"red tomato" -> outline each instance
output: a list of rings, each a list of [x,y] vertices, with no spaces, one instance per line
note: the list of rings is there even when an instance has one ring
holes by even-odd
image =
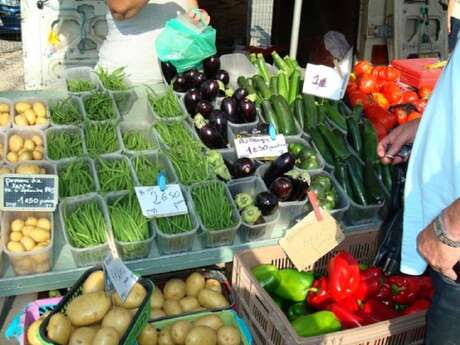
[[[356,104],[360,104],[364,106],[366,106],[372,103],[372,101],[369,95],[365,94],[358,90],[355,90],[348,93],[348,98],[353,108]]]
[[[399,103],[402,97],[402,92],[399,86],[393,82],[389,82],[385,83],[382,89],[384,96],[386,97],[390,104],[395,104]]]
[[[375,102],[382,108],[386,110],[389,108],[389,103],[388,101],[382,93],[375,92],[371,94]]]
[[[363,61],[359,61],[355,66],[355,68],[354,70],[356,74],[356,75],[360,76],[365,74],[369,74],[371,73],[373,68],[371,63],[365,60],[361,60]]]
[[[348,85],[347,86],[347,93],[349,93],[350,92],[358,89],[358,83],[355,81],[349,81]]]
[[[372,74],[376,79],[381,80],[385,80],[385,75],[386,67],[384,66],[377,66],[372,70]]]
[[[407,117],[407,121],[411,121],[413,120],[420,119],[422,117],[421,113],[420,113],[416,111],[412,111]]]
[[[411,103],[417,100],[418,100],[418,96],[416,92],[412,91],[407,91],[403,93],[402,98],[402,102],[405,103]]]
[[[387,81],[395,81],[399,80],[400,76],[400,71],[395,68],[391,66],[388,66],[386,69],[384,74]]]
[[[397,117],[399,125],[401,125],[405,124],[408,120],[408,115],[404,112],[397,112]]]
[[[376,85],[375,79],[369,74],[364,74],[366,75],[362,75],[359,81],[359,87],[360,91],[365,93],[368,94],[372,93],[373,92]]]
[[[385,128],[386,130],[390,130],[395,127],[398,123],[397,117],[392,113],[388,111],[388,115],[384,117],[381,117],[379,121]]]
[[[419,99],[412,102],[412,104],[416,107],[418,112],[423,113],[426,107],[427,103],[427,99]]]
[[[422,99],[428,99],[430,97],[433,90],[432,87],[431,87],[423,86],[425,87],[421,87],[418,91],[418,96]]]
[[[375,92],[380,92],[381,94],[384,85],[385,85],[386,82],[385,81],[381,79],[377,79],[375,85]]]

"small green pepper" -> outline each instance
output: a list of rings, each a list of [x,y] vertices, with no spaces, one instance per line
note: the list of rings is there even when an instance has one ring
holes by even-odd
[[[316,336],[328,333],[339,331],[342,329],[341,323],[340,322],[335,315],[335,314],[329,311],[321,311],[308,315],[299,317],[293,321],[292,320],[292,325],[296,332],[300,337],[307,337]]]
[[[293,321],[298,318],[298,317],[307,315],[311,313],[313,311],[309,308],[308,308],[305,302],[300,302],[294,304],[290,306],[287,312],[287,316],[290,321]]]
[[[312,272],[300,272],[295,269],[284,269],[279,271],[278,270],[279,287],[275,290],[275,294],[280,297],[294,302],[300,302],[305,300],[308,290],[313,284],[314,277]]]
[[[288,149],[288,150],[296,159],[300,157],[300,156],[303,152],[305,150],[305,146],[301,144],[297,143],[292,143],[294,144],[289,144]]]
[[[268,292],[271,293],[277,289],[279,285],[278,272],[279,272],[277,267],[273,265],[266,264],[262,264],[252,268],[252,273],[261,286]]]
[[[299,168],[305,170],[312,170],[317,169],[319,168],[319,164],[315,156],[304,159],[304,160],[300,161],[302,162],[296,166]]]

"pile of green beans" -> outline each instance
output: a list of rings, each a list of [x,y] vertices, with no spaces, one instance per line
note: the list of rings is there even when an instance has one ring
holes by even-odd
[[[165,94],[161,96],[156,94],[150,87],[147,92],[148,101],[157,115],[161,118],[176,118],[182,116],[184,112],[183,111],[173,91],[172,87],[169,86],[167,89]]]
[[[192,189],[192,198],[197,212],[206,228],[212,231],[227,229],[237,225],[233,217],[233,208],[231,203],[228,198],[223,185],[219,183],[211,183],[197,186]]]
[[[193,226],[191,218],[189,214],[185,214],[187,215],[182,215],[170,217],[166,217],[156,218],[156,222],[158,230],[165,234],[170,235],[185,233],[193,230]]]
[[[114,152],[119,150],[119,145],[117,133],[116,128],[111,122],[90,122],[86,124],[84,131],[86,147],[87,147],[88,153],[91,157],[94,157],[102,154]]]
[[[106,239],[106,225],[102,211],[96,201],[91,202],[79,205],[71,214],[65,216],[64,221],[70,244],[74,247],[79,248],[86,248],[105,243]]]
[[[77,107],[74,103],[72,98],[69,98],[58,100],[55,104],[50,107],[50,117],[53,123],[60,125],[68,125],[77,124],[82,121],[82,116],[79,111]]]
[[[70,197],[74,196],[81,195],[95,191],[95,183],[89,166],[86,162],[81,159],[77,159],[67,164],[61,169],[60,168],[58,173],[59,179],[59,193],[62,198],[66,197]]]
[[[148,239],[150,235],[149,231],[148,220],[143,215],[135,195],[130,193],[117,199],[114,203],[109,206],[109,211],[111,219],[114,236],[117,241],[126,242],[131,242],[142,241]]]
[[[67,80],[67,88],[69,92],[87,92],[96,89],[96,86],[92,81],[88,80]]]
[[[160,169],[158,157],[154,160],[144,155],[136,155],[132,160],[133,166],[139,181],[141,185],[146,186],[156,185],[156,179],[159,173]]]
[[[105,89],[113,91],[125,91],[129,89],[129,87],[126,82],[125,79],[124,67],[118,68],[110,72],[100,67],[95,71]]]
[[[84,106],[87,116],[90,120],[97,121],[101,121],[115,119],[116,115],[111,96],[101,91],[96,91],[84,99]]]
[[[98,159],[96,163],[99,180],[101,187],[101,192],[110,192],[126,190],[131,190],[134,186],[127,159],[122,159],[115,159],[111,160],[107,159]]]
[[[174,168],[180,182],[185,185],[189,185],[196,182],[200,182],[212,179],[212,175],[202,144],[190,143],[191,144],[174,146],[167,150],[166,152]]]
[[[60,131],[51,131],[47,133],[47,143],[48,157],[53,160],[58,160],[83,155],[83,140],[81,135],[79,132],[75,132],[68,130],[62,130]]]
[[[122,136],[124,144],[127,149],[132,151],[136,151],[151,150],[156,148],[152,138],[148,138],[146,134],[141,131],[137,130],[125,130]]]
[[[159,122],[154,125],[154,127],[158,133],[163,143],[169,146],[173,146],[182,145],[186,146],[190,144],[199,142],[184,126],[183,122],[176,121],[172,122]]]

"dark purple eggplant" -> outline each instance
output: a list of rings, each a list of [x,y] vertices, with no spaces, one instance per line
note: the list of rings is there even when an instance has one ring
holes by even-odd
[[[167,83],[170,84],[173,79],[177,74],[177,71],[174,65],[173,65],[169,62],[161,62],[161,69],[164,77]]]
[[[263,178],[267,186],[271,185],[275,179],[282,176],[286,173],[294,168],[295,162],[295,158],[291,153],[287,152],[278,157],[276,160],[271,163],[269,167],[265,173]]]
[[[216,109],[214,109],[211,113],[209,117],[209,121],[215,125],[219,130],[219,131],[224,138],[227,143],[228,137],[228,122],[226,116],[226,115],[223,111]]]
[[[254,174],[255,170],[255,165],[253,161],[251,159],[247,158],[238,158],[232,165],[233,169],[233,177],[236,178],[242,178],[246,177],[251,176]]]
[[[224,158],[224,163],[230,173],[232,177],[234,176],[233,167],[233,166],[230,162],[225,159]]]
[[[230,78],[228,72],[224,70],[218,70],[214,78],[216,80],[220,81],[226,86],[227,86],[230,80]]]
[[[216,56],[211,56],[203,61],[203,64],[204,72],[207,78],[210,79],[214,78],[217,72],[220,68],[220,59]]]
[[[278,178],[274,180],[272,184],[270,186],[270,191],[275,194],[279,201],[286,201],[290,200],[293,189],[294,188],[291,179],[290,179],[286,177],[278,177]]]
[[[188,89],[187,81],[183,75],[178,75],[175,79],[173,83],[173,90],[177,92],[186,92]]]
[[[270,192],[266,191],[267,192],[262,192],[257,195],[255,199],[255,206],[257,206],[260,210],[261,211],[263,216],[268,216],[272,215],[277,211],[279,204],[278,199],[276,195]]]
[[[197,88],[199,89],[202,83],[207,80],[205,74],[201,72],[196,72],[194,76],[192,82],[192,86],[193,88]]]
[[[212,104],[209,102],[205,100],[201,100],[197,102],[195,109],[195,114],[191,115],[194,117],[197,114],[201,114],[205,119],[209,119],[209,117],[213,110],[214,109]]]
[[[250,122],[254,122],[256,119],[256,108],[254,103],[247,99],[244,99],[239,102],[238,107],[238,111],[240,115],[240,116],[244,121],[245,122],[249,123]]]
[[[221,109],[226,115],[228,121],[234,123],[242,123],[242,120],[238,112],[238,104],[236,100],[231,97],[227,97],[222,100],[221,105]]]
[[[243,88],[237,88],[234,92],[232,97],[236,99],[239,102],[246,98],[245,97],[249,95],[247,89]]]
[[[197,89],[189,89],[191,90],[187,91],[184,97],[184,103],[188,113],[193,116],[197,113],[195,112],[197,103],[202,99],[202,95],[201,94]]]
[[[194,80],[197,73],[200,73],[195,69],[191,69],[183,73],[184,76],[187,82],[188,87],[189,89],[193,88]]]
[[[219,85],[217,81],[215,80],[207,80],[200,85],[200,91],[202,94],[203,99],[210,101],[214,101],[218,94],[219,90]]]
[[[291,170],[285,174],[285,177],[288,177],[291,181],[293,185],[293,190],[290,197],[290,201],[302,201],[306,199],[309,187],[310,177],[307,171],[303,170]]]
[[[217,128],[217,127],[210,123],[202,116],[198,114],[194,119],[194,124],[198,134],[203,143],[210,149],[221,149],[227,146],[224,139]]]

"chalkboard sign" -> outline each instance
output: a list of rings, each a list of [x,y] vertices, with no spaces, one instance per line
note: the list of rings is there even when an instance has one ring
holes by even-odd
[[[12,211],[28,210],[33,211],[54,211],[57,205],[58,199],[58,177],[55,175],[26,175],[9,174],[0,176],[0,184],[1,188],[0,195],[0,209]]]

